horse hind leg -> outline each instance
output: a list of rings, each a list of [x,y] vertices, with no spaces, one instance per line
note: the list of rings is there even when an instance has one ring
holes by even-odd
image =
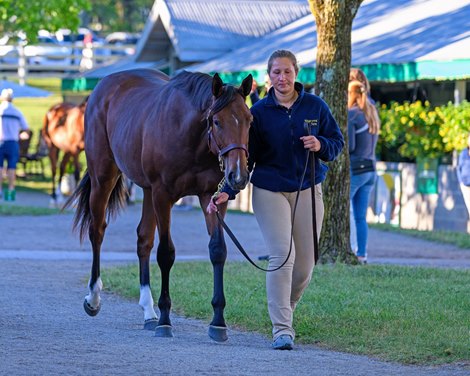
[[[89,292],[86,296],[84,302],[84,309],[86,313],[90,316],[96,316],[99,312],[101,308],[101,304],[100,293],[103,288],[103,284],[100,277],[93,283],[91,277],[88,283]]]
[[[154,309],[154,302],[151,291],[150,284],[150,256],[154,243],[156,224],[155,216],[152,205],[152,200],[151,191],[148,189],[144,189],[144,196],[142,208],[142,217],[137,229],[138,240],[137,245],[137,253],[139,258],[140,280],[140,295],[139,304],[144,312],[144,330],[155,330],[158,325],[158,319]]]
[[[92,178],[90,174],[91,188],[89,199],[90,220],[89,233],[89,238],[92,246],[93,258],[91,272],[91,276],[88,285],[89,293],[85,298],[84,307],[86,312],[91,316],[95,316],[99,311],[101,307],[100,294],[103,285],[100,276],[100,258],[101,248],[106,228],[106,210],[113,212],[118,207],[107,207],[112,202],[122,207],[123,203],[119,200],[110,200],[110,196],[119,197],[123,197],[123,192],[124,188],[121,176],[115,165],[111,165],[106,168],[103,166],[103,171],[107,171],[105,176]]]
[[[71,157],[71,153],[64,153],[59,167],[59,176],[55,192],[56,202],[59,206],[63,203],[64,199],[62,192],[62,181],[65,174],[65,171],[68,163]]]

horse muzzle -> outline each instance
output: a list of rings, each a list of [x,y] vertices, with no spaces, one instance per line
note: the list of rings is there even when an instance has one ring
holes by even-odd
[[[242,170],[241,169],[237,169],[228,171],[228,169],[226,175],[226,181],[232,190],[242,190],[245,188],[249,181],[249,174],[247,169]]]
[[[242,144],[231,144],[219,151],[219,161],[221,169],[225,174],[226,181],[233,190],[241,190],[245,188],[249,181],[249,172],[247,167],[248,153],[247,147]]]

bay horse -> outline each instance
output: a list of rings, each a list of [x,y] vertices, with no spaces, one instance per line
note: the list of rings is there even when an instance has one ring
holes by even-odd
[[[100,293],[103,287],[100,275],[100,252],[108,219],[125,206],[125,192],[124,175],[143,189],[143,201],[141,219],[137,229],[137,252],[140,270],[140,304],[144,313],[144,329],[155,330],[155,335],[161,337],[173,337],[170,315],[171,304],[169,278],[175,259],[175,249],[170,232],[171,207],[184,195],[197,195],[204,214],[209,237],[209,252],[214,274],[212,306],[213,317],[209,327],[209,336],[216,341],[227,341],[227,329],[224,317],[225,298],[223,287],[223,272],[227,251],[222,229],[214,213],[208,214],[205,210],[223,177],[233,190],[242,190],[249,182],[247,142],[252,116],[244,100],[251,90],[252,76],[246,76],[240,87],[224,84],[218,74],[210,75],[184,71],[171,79],[162,72],[148,69],[137,69],[112,74],[101,80],[90,96],[85,115],[85,150],[87,161],[87,171],[73,194],[66,202],[66,206],[77,205],[73,228],[80,233],[81,242],[88,233],[93,253],[91,275],[88,285],[89,292],[84,301],[84,310],[92,317],[100,311]],[[156,315],[150,287],[149,259],[154,242],[156,227],[158,232],[157,262],[161,271],[161,290],[158,302],[160,317]],[[227,208],[226,204],[220,206],[220,213],[224,216]]]
[[[84,115],[87,103],[87,98],[78,105],[65,102],[54,105],[49,109],[44,118],[43,125],[41,133],[49,149],[49,157],[51,165],[52,181],[52,204],[57,205],[63,201],[63,197],[61,191],[61,183],[68,163],[71,158],[74,166],[74,175],[75,183],[78,183],[80,176],[80,170],[79,155],[84,149]],[[60,163],[58,183],[56,185],[56,178],[57,166],[60,156],[60,150],[63,154]]]

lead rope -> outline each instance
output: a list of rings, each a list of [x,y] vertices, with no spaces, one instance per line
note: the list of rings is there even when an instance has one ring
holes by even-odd
[[[314,152],[310,150],[309,154],[311,166],[310,176],[311,185],[311,189],[312,211],[313,237],[314,249],[314,264],[316,265],[318,261],[319,257],[318,236],[317,232],[316,213],[316,207],[315,176],[315,165]]]
[[[289,251],[287,257],[281,265],[272,269],[267,269],[259,266],[252,260],[231,230],[225,222],[217,209],[216,214],[218,220],[232,241],[245,258],[255,267],[260,270],[266,272],[271,272],[276,271],[283,267],[287,262],[292,252],[293,236],[295,217],[298,202],[301,189],[303,185],[310,156],[313,163],[313,174],[314,172],[314,153],[307,150],[306,159],[306,163],[302,175],[300,184],[296,194],[293,213],[292,217],[292,221]],[[317,241],[316,220],[315,203],[312,203],[314,230],[314,250],[315,264],[318,259],[318,246]],[[212,199],[214,203],[217,196],[221,191],[225,183],[225,179],[224,177],[220,183],[219,183],[217,192],[213,195]],[[314,174],[311,181],[312,199],[313,202],[315,198]],[[216,205],[218,209],[217,203]]]

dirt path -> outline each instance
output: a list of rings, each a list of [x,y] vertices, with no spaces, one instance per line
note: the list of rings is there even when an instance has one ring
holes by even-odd
[[[88,240],[81,246],[77,236],[71,233],[72,213],[40,217],[24,216],[0,218],[2,233],[0,239],[0,257],[38,257],[52,258],[63,257],[53,252],[69,252],[68,257],[87,259],[91,258]],[[369,263],[388,263],[406,265],[419,265],[441,267],[459,267],[470,268],[470,250],[463,250],[451,245],[435,243],[389,232],[378,231],[371,229],[369,236]],[[195,259],[208,260],[208,239],[202,212],[196,209],[189,211],[172,211],[172,235],[176,248],[176,260]],[[128,208],[125,212],[109,224],[103,245],[103,259],[117,259],[136,260],[136,228],[140,220],[141,206],[137,204]],[[229,213],[226,220],[229,225],[253,258],[267,253],[254,216]],[[44,194],[32,194],[18,191],[18,199],[15,205],[38,206],[48,207],[49,197]],[[227,236],[226,240],[229,252],[229,260],[242,260],[241,256]]]
[[[297,346],[291,353],[270,350],[270,339],[260,335],[230,330],[228,343],[218,344],[210,340],[207,334],[207,323],[173,316],[175,337],[171,339],[157,338],[151,332],[142,330],[142,313],[137,303],[109,294],[103,294],[103,305],[100,314],[93,318],[86,316],[82,307],[90,265],[90,254],[88,242],[80,246],[77,238],[70,234],[71,214],[37,217],[0,217],[0,324],[0,375],[85,375],[89,374],[112,375],[255,375],[259,374],[336,375],[360,375],[461,376],[470,374],[470,365],[455,365],[439,367],[413,367],[379,361],[366,357],[322,350],[313,346]],[[406,264],[420,260],[421,264],[435,262],[442,266],[451,261],[457,266],[470,265],[470,252],[386,233],[371,232],[371,261],[376,262],[388,262],[392,251],[394,259]],[[103,249],[103,267],[130,262],[136,263],[135,248],[135,232],[140,210],[138,206],[133,206],[109,226]],[[173,229],[178,260],[207,260],[207,241],[202,216],[199,211],[173,212]],[[264,246],[251,215],[229,215],[228,222],[255,256],[264,254]],[[230,244],[229,259],[241,259]]]
[[[91,318],[84,313],[82,306],[85,290],[85,279],[89,269],[88,263],[75,261],[2,260],[0,264],[0,359],[0,375],[87,375],[91,374],[110,375],[247,375],[270,374],[309,375],[356,375],[461,376],[469,374],[470,369],[457,366],[433,367],[412,367],[382,362],[365,357],[321,350],[312,346],[297,346],[294,351],[286,352],[270,350],[270,340],[260,335],[230,330],[228,343],[220,344],[211,341],[207,335],[207,323],[173,316],[175,338],[156,338],[152,332],[142,330],[142,314],[136,302],[131,302],[110,294],[104,294],[102,310],[98,316]]]

